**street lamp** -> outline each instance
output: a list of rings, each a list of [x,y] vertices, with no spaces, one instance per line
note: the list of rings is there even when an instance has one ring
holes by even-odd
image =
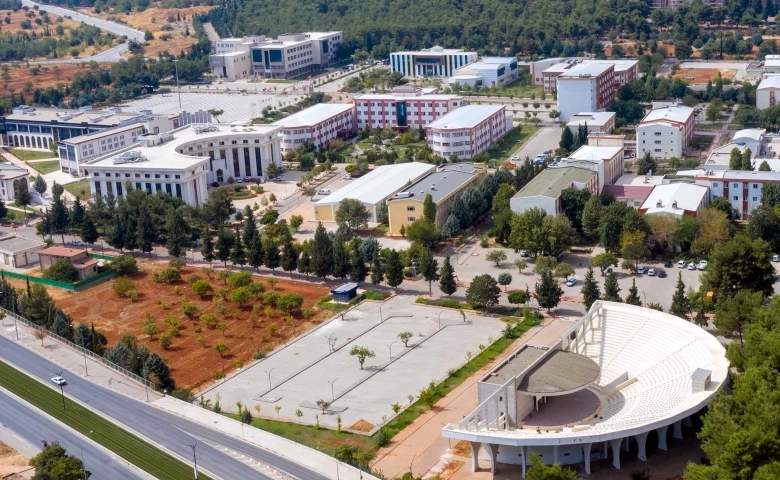
[[[268,376],[269,386],[269,390],[272,390],[271,377],[271,372],[276,368],[271,368],[270,370],[263,372],[266,373]]]
[[[178,70],[178,59],[174,59],[172,60],[175,66],[175,71],[176,83],[178,94],[179,106],[181,109],[181,99],[179,83]],[[197,479],[197,474],[196,477]]]
[[[437,313],[438,321],[438,328],[440,331],[441,327],[441,322],[440,315],[444,312],[439,312]]]
[[[64,396],[63,383],[61,380],[59,383],[59,386],[61,390],[61,394],[63,409],[64,410],[66,409]],[[56,375],[62,379],[63,370]]]
[[[336,378],[331,381],[326,381],[330,384],[332,393],[332,401],[335,401],[334,386],[335,382],[339,379],[337,378]]]
[[[380,323],[384,322],[383,321],[383,319],[382,308],[383,304],[380,303],[379,307],[380,315]]]
[[[390,357],[390,361],[392,361],[392,345],[395,343],[397,343],[397,341],[395,341],[388,345],[386,343],[386,345],[389,349]]]
[[[193,453],[194,469],[194,478],[197,480],[198,478],[197,462],[196,457],[196,449],[197,443],[190,445],[185,445],[191,448]]]

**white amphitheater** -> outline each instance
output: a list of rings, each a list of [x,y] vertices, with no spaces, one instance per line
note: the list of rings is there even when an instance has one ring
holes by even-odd
[[[629,442],[636,442],[638,457],[645,461],[648,434],[656,430],[659,449],[666,450],[669,425],[673,438],[682,438],[682,426],[711,400],[727,379],[728,365],[723,346],[711,335],[696,325],[671,315],[645,308],[625,304],[599,301],[550,348],[525,344],[478,382],[479,406],[460,422],[447,425],[442,432],[445,437],[469,441],[472,451],[472,469],[479,469],[479,450],[481,445],[491,464],[491,472],[496,473],[496,463],[521,465],[525,477],[527,458],[532,452],[541,455],[545,463],[584,464],[584,469],[589,475],[591,460],[608,458],[611,454],[615,468],[620,468],[620,451],[629,451]]]

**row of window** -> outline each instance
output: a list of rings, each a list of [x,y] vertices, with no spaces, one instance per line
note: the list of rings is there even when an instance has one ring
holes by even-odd
[[[181,184],[177,183],[176,184],[164,183],[166,184],[155,183],[156,190],[152,191],[152,183],[145,183],[145,189],[149,194],[153,194],[155,192],[163,191],[163,186],[164,184],[164,191],[170,195],[174,195],[179,198],[182,198],[182,193]],[[96,195],[103,195],[102,188],[102,182],[98,181],[94,181],[94,188]],[[123,189],[124,187],[122,182],[115,182],[116,192],[116,196],[123,196]],[[106,194],[110,193],[114,193],[114,183],[110,182],[106,182],[106,186],[107,190]],[[137,190],[143,190],[142,183],[138,182],[134,184]]]
[[[757,183],[753,183],[752,186],[753,189],[760,189],[761,185]],[[750,183],[744,182],[742,184],[742,188],[747,189],[749,184]],[[739,183],[732,183],[732,188],[739,188]],[[715,188],[719,187],[719,182],[713,182],[712,185]],[[728,187],[728,183],[724,183],[724,187]]]
[[[118,178],[122,177],[123,174],[125,178],[130,178],[131,174],[127,173],[121,174],[123,173],[114,173],[113,176]],[[101,176],[99,172],[93,172],[93,177],[99,177]],[[152,178],[151,174],[145,173],[143,178]],[[107,177],[112,177],[112,174],[110,172],[106,172],[104,176]],[[134,177],[137,178],[141,178],[141,174],[135,172]],[[154,178],[158,179],[161,178],[161,174],[154,174]],[[168,179],[172,176],[169,174],[164,174],[164,179]],[[182,177],[178,174],[174,174],[174,179],[179,179]]]

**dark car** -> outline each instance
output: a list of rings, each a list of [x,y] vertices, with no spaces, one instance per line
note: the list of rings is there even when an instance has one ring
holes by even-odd
[[[657,275],[659,279],[660,278],[666,278],[667,276],[667,272],[666,274],[665,270],[659,270]]]
[[[673,265],[672,261],[668,260],[664,262],[664,267],[667,268],[672,268]]]

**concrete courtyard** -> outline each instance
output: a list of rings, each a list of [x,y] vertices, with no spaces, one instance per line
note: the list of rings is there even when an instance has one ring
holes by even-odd
[[[466,312],[466,322],[456,310],[415,305],[413,296],[396,296],[384,302],[367,301],[321,325],[265,358],[243,369],[202,393],[203,397],[215,401],[218,394],[223,410],[236,411],[235,404],[239,400],[256,414],[254,405],[261,405],[260,416],[295,422],[299,420],[294,413],[299,409],[303,412],[301,423],[314,424],[318,414],[320,425],[335,429],[338,415],[342,417],[342,428],[348,428],[361,421],[366,433],[375,431],[381,424],[384,416],[388,420],[395,416],[390,405],[397,403],[405,408],[410,404],[409,395],[416,396],[433,380],[437,383],[447,377],[449,370],[458,368],[466,362],[469,351],[474,355],[501,335],[504,324],[496,318],[485,317]],[[349,355],[350,348],[357,345],[369,348],[377,356],[367,359],[362,371],[356,357]],[[315,403],[320,399],[333,402],[324,416]],[[396,335],[403,331],[413,332],[407,348]]]

